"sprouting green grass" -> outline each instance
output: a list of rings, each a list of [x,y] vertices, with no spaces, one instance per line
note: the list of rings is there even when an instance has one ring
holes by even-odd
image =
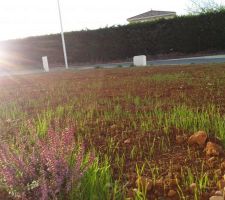
[[[85,174],[80,183],[78,187],[74,189],[71,194],[71,200],[122,200],[123,198],[123,188],[118,182],[113,180],[110,165],[106,159],[101,165],[97,159],[94,164],[92,166]]]
[[[200,195],[208,188],[210,183],[210,179],[207,173],[204,172],[204,163],[202,163],[202,167],[200,172],[196,171],[198,170],[193,171],[189,168],[187,168],[181,169],[181,173],[182,179],[180,184],[184,184],[187,188],[190,187],[191,184],[195,184],[195,187],[192,189],[194,194],[194,199],[197,200],[198,200]],[[180,195],[183,194],[183,193],[180,186],[179,188],[180,192]]]
[[[158,74],[153,74],[143,78],[144,81],[148,81],[161,82],[172,82],[182,80],[187,80],[191,81],[189,80],[192,78],[190,74],[188,73],[174,73],[166,74],[162,74],[156,73]]]
[[[85,72],[72,72],[64,74],[50,74],[45,77],[36,76],[29,78],[22,84],[23,89],[18,89],[13,85],[6,88],[0,86],[0,122],[1,138],[13,144],[17,143],[14,133],[18,131],[21,137],[28,137],[32,131],[43,137],[50,128],[62,130],[68,127],[74,127],[76,140],[85,142],[88,149],[95,149],[98,159],[85,175],[80,183],[74,189],[71,194],[71,199],[85,199],[89,200],[102,199],[126,199],[126,190],[135,189],[136,193],[135,199],[145,199],[148,195],[145,186],[140,184],[134,188],[129,188],[129,175],[134,172],[138,177],[146,175],[153,180],[153,184],[161,178],[162,171],[166,166],[172,174],[172,163],[163,163],[163,169],[157,160],[160,156],[170,154],[174,144],[173,130],[189,135],[199,130],[203,130],[213,137],[218,137],[225,146],[225,110],[224,105],[225,84],[224,67],[209,67],[201,68],[196,66],[192,68],[171,68],[167,69],[141,68],[125,68],[110,70],[101,69]],[[197,183],[197,189],[191,198],[197,199],[214,184],[219,180],[220,176],[209,176],[205,167],[196,169],[191,166],[184,166],[182,179],[177,185],[177,192],[180,198],[189,200],[184,188],[193,182]],[[188,145],[186,159],[189,160],[193,159],[192,149]],[[35,139],[29,138],[34,143]],[[125,144],[125,140],[131,141]]]

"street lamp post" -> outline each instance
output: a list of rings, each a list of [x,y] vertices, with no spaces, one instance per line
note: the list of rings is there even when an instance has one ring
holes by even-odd
[[[62,40],[63,50],[64,55],[65,65],[66,69],[68,69],[68,63],[67,54],[65,41],[63,28],[62,19],[61,13],[60,4],[59,0],[57,0],[58,4],[59,17],[60,21],[61,31],[61,36]]]

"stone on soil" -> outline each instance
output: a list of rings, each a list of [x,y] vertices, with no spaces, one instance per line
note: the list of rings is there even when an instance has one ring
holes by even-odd
[[[221,169],[224,170],[225,170],[225,161],[221,163]]]
[[[222,147],[212,142],[208,142],[205,149],[207,157],[208,156],[219,156],[222,152],[223,151]]]
[[[110,128],[112,129],[116,129],[116,125],[114,123]]]
[[[128,139],[124,141],[124,144],[130,144],[131,143],[131,139]]]
[[[193,192],[194,192],[197,187],[196,183],[192,183],[190,186],[190,191]]]
[[[215,196],[223,196],[223,192],[221,191],[216,191],[215,194]]]
[[[191,136],[190,137],[188,140],[188,144],[191,145],[198,144],[200,146],[204,146],[208,137],[206,133],[207,132],[201,131],[199,131],[195,133]]]
[[[211,196],[209,200],[223,200],[225,199],[221,196],[212,196],[212,198]]]

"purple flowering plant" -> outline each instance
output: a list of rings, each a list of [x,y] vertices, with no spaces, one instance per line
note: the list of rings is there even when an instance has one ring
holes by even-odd
[[[89,156],[85,156],[85,148],[83,144],[77,145],[74,138],[74,128],[69,128],[64,131],[59,133],[51,129],[48,132],[45,137],[37,137],[34,145],[31,147],[25,143],[21,143],[13,148],[5,143],[0,144],[0,180],[5,186],[10,195],[14,197],[14,198],[27,200],[32,199],[48,200],[49,199],[58,199],[59,196],[63,196],[64,200],[68,196],[71,189],[78,183],[80,179],[94,161],[95,157],[91,152]]]

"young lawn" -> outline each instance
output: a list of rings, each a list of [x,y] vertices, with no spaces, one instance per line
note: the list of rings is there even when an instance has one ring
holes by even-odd
[[[205,200],[214,195],[222,195],[225,185],[225,152],[223,148],[225,144],[225,65],[192,65],[188,66],[160,67],[101,69],[78,71],[72,70],[61,72],[0,78],[0,199],[31,199],[106,200],[133,199],[137,200],[148,199],[152,200],[161,199]]]

